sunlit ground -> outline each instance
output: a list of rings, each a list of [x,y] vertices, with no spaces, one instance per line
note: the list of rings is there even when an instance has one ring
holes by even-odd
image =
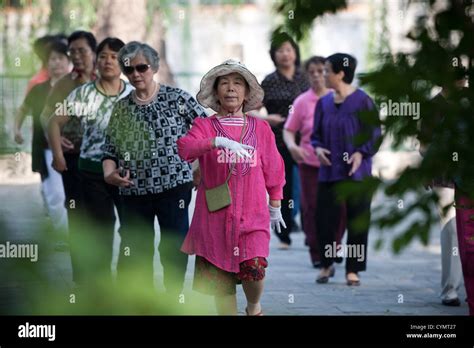
[[[127,279],[124,286],[105,285],[101,276],[88,288],[74,288],[69,253],[54,250],[55,242],[64,239],[64,235],[53,234],[41,204],[39,178],[17,175],[14,182],[2,181],[0,188],[0,243],[38,243],[39,249],[38,261],[34,262],[24,259],[0,259],[0,314],[90,314],[94,315],[111,314],[180,315],[215,315],[214,299],[191,290],[194,267],[194,257],[189,258],[183,293],[167,296],[164,291],[159,254],[154,255],[156,292],[146,292],[139,270]],[[314,283],[318,271],[311,267],[302,232],[293,235],[294,243],[289,251],[277,251],[278,240],[272,236],[269,265],[262,304],[266,315],[435,315],[467,315],[467,307],[463,301],[462,307],[451,307],[441,306],[439,297],[441,270],[439,235],[439,226],[433,226],[429,246],[423,246],[416,240],[400,255],[394,256],[390,250],[390,241],[402,232],[419,212],[415,212],[395,228],[383,232],[373,229],[368,236],[370,244],[368,270],[361,275],[362,286],[356,290],[345,286],[343,264],[337,266],[336,275],[326,287]],[[397,199],[386,197],[379,191],[373,199],[373,208],[386,208],[399,203]],[[111,271],[114,275],[117,262],[119,237],[116,233]],[[244,314],[245,300],[242,289],[238,287],[238,299],[239,313]],[[386,241],[380,251],[373,250],[374,243],[382,235]],[[406,205],[419,197],[412,192],[403,197]],[[97,245],[89,242],[87,246],[89,255],[97,254]],[[460,300],[465,298],[464,287],[460,287]],[[155,246],[160,236],[158,232]],[[192,201],[190,212],[194,206]],[[399,302],[402,294],[403,301]]]

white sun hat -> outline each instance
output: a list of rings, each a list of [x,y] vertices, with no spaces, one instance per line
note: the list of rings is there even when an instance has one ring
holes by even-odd
[[[243,112],[257,109],[261,107],[264,95],[264,91],[259,84],[256,78],[244,65],[237,61],[230,59],[215,67],[205,74],[200,83],[200,90],[197,95],[198,102],[205,107],[212,108],[215,112],[219,111],[220,105],[214,89],[214,84],[217,78],[223,76],[233,73],[238,73],[246,80],[249,86],[249,92],[245,99],[243,107]]]

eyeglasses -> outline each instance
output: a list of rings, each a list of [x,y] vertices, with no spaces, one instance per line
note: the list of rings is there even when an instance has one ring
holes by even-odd
[[[128,75],[132,74],[135,70],[140,73],[143,73],[147,71],[150,67],[150,65],[148,64],[139,64],[135,66],[124,66],[123,69],[124,73]]]
[[[73,55],[77,54],[81,56],[84,56],[89,53],[89,50],[85,48],[80,48],[78,49],[69,49],[67,53],[68,53],[69,56],[73,56]]]

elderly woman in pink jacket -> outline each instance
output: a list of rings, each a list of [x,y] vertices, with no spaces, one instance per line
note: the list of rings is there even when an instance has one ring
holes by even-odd
[[[280,209],[285,181],[283,161],[276,147],[274,135],[267,123],[246,113],[260,107],[264,94],[254,75],[237,61],[229,60],[211,69],[203,78],[197,100],[203,105],[216,111],[216,115],[203,119],[196,119],[191,130],[183,137],[178,140],[178,154],[187,161],[199,160],[201,181],[198,187],[194,217],[181,250],[188,254],[196,254],[196,262],[193,288],[202,293],[214,295],[218,314],[237,314],[236,285],[241,283],[247,300],[246,315],[262,315],[260,302],[269,252],[270,228],[279,231],[281,226],[285,226]]]

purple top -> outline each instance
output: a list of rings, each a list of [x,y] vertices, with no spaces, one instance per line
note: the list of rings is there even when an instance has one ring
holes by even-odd
[[[358,114],[360,112],[373,110],[375,107],[371,98],[361,89],[358,89],[344,99],[343,103],[336,106],[334,102],[334,92],[326,95],[319,100],[315,110],[313,132],[311,138],[311,144],[315,147],[322,147],[332,151],[328,157],[332,164],[331,166],[325,166],[321,164],[319,172],[319,182],[331,182],[343,180],[352,180],[359,181],[371,175],[372,157],[377,150],[375,144],[377,140],[381,135],[381,131],[380,126],[370,126],[363,124]],[[364,156],[361,164],[357,171],[351,176],[348,175],[351,167],[347,162],[351,155],[358,151]],[[370,139],[365,143],[356,147],[354,137],[363,134],[370,134]]]

